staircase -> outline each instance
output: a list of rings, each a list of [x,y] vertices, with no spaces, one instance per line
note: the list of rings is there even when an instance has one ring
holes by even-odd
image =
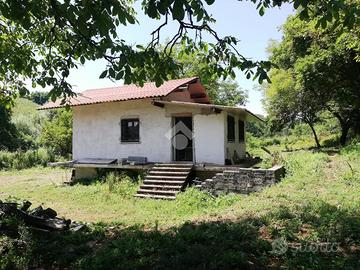
[[[187,180],[192,169],[193,164],[187,164],[178,163],[174,164],[155,164],[155,166],[150,169],[138,191],[135,197],[145,198],[168,199],[175,199],[176,194],[183,190],[186,186]]]

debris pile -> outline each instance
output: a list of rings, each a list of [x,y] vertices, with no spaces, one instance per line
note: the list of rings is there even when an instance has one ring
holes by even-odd
[[[13,217],[17,218],[23,222],[26,226],[36,230],[47,231],[49,232],[54,231],[66,231],[70,229],[76,231],[86,226],[81,224],[76,223],[72,223],[70,219],[66,219],[57,217],[57,212],[50,208],[42,209],[44,208],[40,206],[30,210],[31,202],[25,201],[21,204],[5,202],[0,201],[0,220],[9,217]],[[1,231],[1,225],[0,227],[0,233]]]

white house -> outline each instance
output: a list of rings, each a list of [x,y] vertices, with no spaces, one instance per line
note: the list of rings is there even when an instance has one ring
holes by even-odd
[[[110,88],[87,90],[68,100],[73,112],[73,160],[90,159],[115,159],[119,160],[131,156],[146,157],[148,162],[161,163],[169,163],[181,161],[187,161],[195,164],[204,163],[223,165],[228,164],[236,164],[246,156],[245,135],[246,121],[260,121],[258,117],[243,107],[234,107],[215,105],[211,103],[199,79],[195,77],[168,81],[157,88],[154,83],[147,83],[142,87],[132,85]],[[59,101],[46,104],[39,109],[50,109],[64,107]]]

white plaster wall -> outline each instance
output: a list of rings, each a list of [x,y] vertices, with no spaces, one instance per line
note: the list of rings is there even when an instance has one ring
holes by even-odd
[[[246,149],[245,145],[246,137],[246,133],[244,142],[239,142],[239,132],[238,121],[239,119],[245,122],[245,130],[246,128],[246,122],[244,118],[238,115],[229,114],[234,117],[235,121],[235,141],[233,142],[228,142],[227,137],[227,117],[228,113],[224,113],[224,131],[225,137],[224,135],[225,149],[225,158],[227,159],[231,159],[234,163],[233,156],[235,150],[241,159],[246,157]]]
[[[83,106],[73,107],[73,155],[74,159],[88,158],[112,158],[114,159],[125,158],[129,156],[146,156],[150,162],[172,162],[172,151],[171,140],[165,136],[171,128],[172,115],[193,114],[194,145],[194,158],[197,163],[205,163],[224,164],[226,156],[226,147],[230,150],[237,149],[238,153],[245,155],[245,144],[227,143],[226,124],[226,113],[214,114],[200,114],[200,109],[192,109],[176,106],[161,108],[152,105],[150,100],[142,100],[138,101],[115,102]],[[130,118],[133,117],[138,117],[140,121],[140,143],[121,143],[120,138],[120,122],[121,118]],[[236,139],[238,142],[237,121],[236,123]]]
[[[224,112],[219,114],[214,114],[204,115],[198,114],[194,115],[193,122],[194,134],[195,158],[197,163],[211,163],[223,165],[225,161],[224,153]]]
[[[171,142],[164,136],[171,127],[171,117],[166,117],[164,109],[152,105],[150,100],[142,100],[136,101],[116,102],[75,107],[73,109],[74,113],[73,128],[73,155],[74,159],[87,158],[125,158],[129,156],[146,156],[150,162],[171,162]],[[139,117],[140,121],[140,143],[120,143],[120,120],[127,117]]]

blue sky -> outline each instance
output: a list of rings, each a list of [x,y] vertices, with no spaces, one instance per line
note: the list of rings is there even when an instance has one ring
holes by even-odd
[[[256,9],[254,4],[247,1],[224,0],[220,1],[216,1],[214,5],[210,6],[208,10],[214,17],[218,21],[212,26],[220,36],[231,35],[236,37],[242,41],[238,45],[239,51],[245,56],[255,60],[263,60],[267,59],[266,48],[270,39],[281,40],[281,34],[279,28],[285,21],[288,16],[293,13],[291,5],[284,5],[281,9],[275,8],[266,10],[265,15],[261,17]],[[76,92],[91,88],[98,88],[118,85],[122,85],[122,80],[115,83],[107,79],[99,79],[100,73],[105,69],[106,61],[95,61],[86,63],[77,69],[72,71],[70,76],[69,81],[73,85]],[[145,16],[140,9],[140,4],[138,0],[136,6],[139,24],[119,28],[119,35],[130,44],[147,44],[151,39],[150,33],[163,21],[154,21]],[[249,100],[246,106],[255,113],[264,113],[261,101],[262,95],[259,91],[252,89],[258,84],[251,80],[247,80],[239,70],[236,79],[241,87],[248,90]],[[177,29],[177,24],[171,23],[163,30],[161,38],[162,41],[176,33]],[[210,41],[215,41],[206,35],[204,39]]]

